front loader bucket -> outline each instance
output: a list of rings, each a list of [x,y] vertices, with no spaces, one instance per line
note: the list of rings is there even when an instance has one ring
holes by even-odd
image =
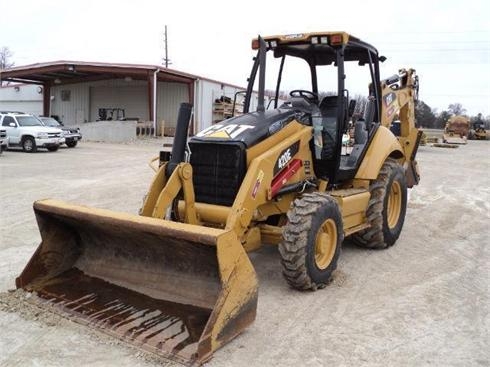
[[[77,206],[54,200],[44,200],[33,203],[42,239],[41,243],[20,276],[16,280],[17,287],[37,294],[38,301],[78,322],[95,327],[154,353],[188,364],[199,364],[210,358],[214,350],[237,335],[255,319],[257,300],[257,281],[254,269],[240,242],[233,232],[185,224],[106,210]]]
[[[466,137],[461,137],[458,135],[444,135],[444,139],[446,143],[451,144],[467,144],[467,140]]]

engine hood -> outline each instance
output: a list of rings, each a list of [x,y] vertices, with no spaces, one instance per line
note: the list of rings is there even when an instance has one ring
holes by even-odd
[[[213,125],[200,132],[190,139],[190,142],[225,142],[242,143],[248,148],[260,142],[280,130],[295,118],[296,113],[289,109],[276,109],[263,112],[254,112],[228,119]]]

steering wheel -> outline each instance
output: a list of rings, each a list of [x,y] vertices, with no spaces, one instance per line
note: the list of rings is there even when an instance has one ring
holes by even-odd
[[[305,98],[308,102],[313,103],[317,103],[318,101],[318,95],[312,91],[304,90],[296,89],[298,90],[293,90],[289,93],[291,97],[301,97]]]

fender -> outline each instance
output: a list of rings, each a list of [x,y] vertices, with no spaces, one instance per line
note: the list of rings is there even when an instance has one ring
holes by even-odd
[[[403,148],[398,140],[389,129],[383,126],[379,126],[370,144],[363,160],[354,179],[368,180],[372,180],[376,179],[383,164],[388,157],[400,158],[404,157]]]

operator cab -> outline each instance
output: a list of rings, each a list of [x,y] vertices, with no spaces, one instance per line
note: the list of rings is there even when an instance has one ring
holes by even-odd
[[[272,53],[274,59],[280,60],[276,82],[274,108],[295,110],[299,122],[312,126],[314,130],[314,138],[312,142],[312,151],[314,158],[314,168],[316,176],[328,180],[330,186],[354,178],[369,144],[379,124],[380,106],[379,62],[384,60],[373,46],[345,33],[312,33],[285,36],[259,37],[253,41],[252,48],[259,50],[249,80],[244,109],[245,113],[249,111],[252,92],[257,74],[260,68],[258,83],[259,98],[257,112],[263,111],[263,96],[265,85],[266,53]],[[362,104],[356,106],[356,98],[351,99],[345,80],[356,82],[346,71],[346,64],[358,66],[365,66],[366,84],[370,86],[367,98],[362,99]],[[283,89],[289,87],[283,80],[283,76],[289,73],[295,78],[301,75],[309,75],[309,89],[294,89],[289,92],[289,96],[279,105]],[[343,149],[342,137],[349,133],[349,126],[353,127],[351,133],[352,137],[350,147]],[[307,72],[298,72],[298,64],[306,65]],[[294,66],[288,68],[290,60],[294,61]]]

